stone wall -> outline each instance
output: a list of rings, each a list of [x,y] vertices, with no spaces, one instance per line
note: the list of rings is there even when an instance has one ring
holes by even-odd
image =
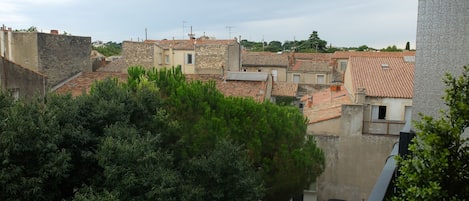
[[[122,56],[125,60],[128,66],[134,66],[138,65],[142,66],[147,69],[148,69],[152,68],[156,66],[154,62],[155,61],[154,48],[154,44],[150,43],[137,42],[127,41],[123,41],[122,48]]]
[[[80,72],[88,72],[92,71],[92,66],[90,57],[91,49],[91,37],[86,37],[63,35],[41,33],[37,33],[38,55],[39,60],[38,71],[48,76],[48,80],[49,86],[53,86]]]
[[[237,72],[240,68],[240,54],[239,43],[227,45],[225,44],[205,44],[201,45],[199,44],[195,46],[195,72],[198,74],[220,74],[222,65],[226,71],[232,71]]]
[[[449,1],[433,0],[419,0],[417,31],[415,75],[414,82],[413,119],[418,120],[418,114],[421,113],[434,116],[439,116],[439,110],[446,107],[441,98],[444,94],[445,86],[442,81],[443,76],[447,71],[457,76],[462,72],[463,66],[469,64],[469,0],[453,0]]]
[[[0,84],[2,90],[15,90],[19,93],[19,97],[30,98],[36,95],[42,96],[46,93],[47,77],[42,74],[23,67],[7,60],[0,56]]]

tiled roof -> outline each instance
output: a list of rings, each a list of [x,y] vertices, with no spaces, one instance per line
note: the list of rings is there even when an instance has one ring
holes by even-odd
[[[333,54],[331,53],[292,53],[292,57],[296,59],[304,60],[321,61],[330,61],[332,57]]]
[[[71,93],[72,96],[78,96],[83,94],[83,92],[88,93],[94,81],[99,80],[103,80],[109,77],[116,77],[120,80],[122,81],[127,79],[128,75],[124,73],[108,72],[84,72],[79,76],[78,76],[74,79],[73,79],[66,83],[62,86],[55,90],[56,93],[66,94],[67,93]]]
[[[341,115],[341,106],[344,104],[348,104],[352,103],[348,94],[347,89],[346,91],[342,86],[339,91],[334,91],[329,88],[315,93],[310,95],[306,95],[300,100],[305,103],[303,108],[303,112],[304,116],[308,118],[310,124],[319,122],[340,117]],[[312,104],[310,102],[308,105],[308,99],[311,95]]]
[[[212,75],[186,74],[186,80],[200,80],[202,81],[215,80],[217,89],[221,92],[226,96],[241,97],[250,97],[259,102],[263,102],[265,100],[267,88],[267,83],[263,81],[241,81],[231,80],[223,81],[220,75]]]
[[[258,67],[264,66],[281,67],[285,67],[285,69],[288,65],[288,55],[283,53],[281,54],[266,52],[243,52],[242,55],[242,65],[247,67],[251,66]]]
[[[351,73],[353,89],[353,92],[356,92],[358,88],[365,88],[366,92],[366,96],[377,97],[402,98],[413,98],[413,92],[414,63],[404,62],[403,57],[350,57],[349,62]],[[382,64],[387,65],[387,69],[382,67]]]
[[[333,53],[332,58],[335,59],[347,59],[350,57],[398,57],[411,56],[415,56],[415,51],[394,52],[371,52],[353,51],[337,51]]]
[[[299,84],[295,83],[277,82],[274,82],[272,92],[272,96],[280,96],[293,97],[297,97],[298,85]]]
[[[305,71],[324,72],[329,72],[332,70],[332,66],[330,65],[330,61],[322,61],[302,60],[297,60],[290,70],[295,71]]]
[[[236,40],[222,40],[202,39],[197,39],[195,40],[147,40],[143,42],[148,43],[154,43],[158,45],[164,49],[168,49],[172,48],[176,50],[192,50],[194,49],[194,45],[228,45],[234,43],[236,43]]]

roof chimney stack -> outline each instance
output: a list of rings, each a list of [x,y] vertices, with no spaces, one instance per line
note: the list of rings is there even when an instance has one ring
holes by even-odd
[[[59,34],[58,30],[52,30],[51,29],[50,34],[57,35]]]

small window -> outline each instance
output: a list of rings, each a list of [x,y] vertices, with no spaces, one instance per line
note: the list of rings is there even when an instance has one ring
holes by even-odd
[[[193,64],[193,55],[189,53],[190,54],[187,54],[186,60],[186,64]]]
[[[298,74],[294,74],[293,77],[293,83],[299,83],[300,81],[300,75]]]
[[[169,60],[169,55],[165,55],[165,64],[169,64],[170,63]]]
[[[341,61],[340,64],[340,69],[341,71],[345,71],[347,66],[347,62],[345,61]]]
[[[316,78],[317,84],[325,84],[325,75],[323,74],[319,74],[315,76],[317,77]]]
[[[261,72],[263,70],[259,69],[258,68],[257,72]]]
[[[386,106],[378,106],[374,105],[373,107],[372,105],[372,120],[385,120],[386,118],[386,110],[387,110]]]

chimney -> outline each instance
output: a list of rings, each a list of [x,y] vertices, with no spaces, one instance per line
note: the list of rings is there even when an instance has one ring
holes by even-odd
[[[58,30],[52,30],[51,29],[50,34],[57,35],[59,34]]]
[[[366,89],[364,88],[358,88],[356,93],[355,94],[355,101],[353,101],[357,104],[364,104],[365,102],[366,93]]]

